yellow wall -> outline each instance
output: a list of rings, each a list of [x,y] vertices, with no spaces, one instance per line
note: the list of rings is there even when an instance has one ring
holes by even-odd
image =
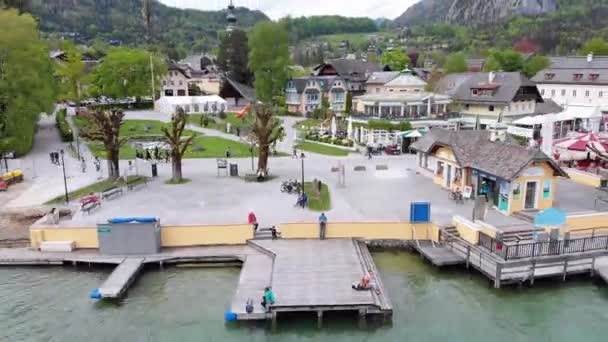
[[[577,170],[569,168],[565,169],[569,176],[572,181],[585,185],[593,187],[601,187],[601,177],[598,175]]]
[[[164,226],[161,230],[161,242],[163,247],[176,247],[191,246],[208,245],[231,244],[245,244],[248,240],[253,238],[253,230],[251,225],[247,224],[241,224],[239,225],[207,225],[175,226]]]
[[[479,231],[493,238],[497,238],[496,237],[497,228],[483,221],[475,221],[479,228]]]
[[[595,232],[608,232],[608,213],[589,213],[591,214],[571,215],[567,216],[566,227],[560,228],[561,232],[571,232],[576,234],[576,230],[594,228],[604,228]],[[591,234],[591,229],[586,231],[580,231],[579,234]]]
[[[287,224],[281,224],[279,227],[281,234],[282,238],[293,239],[302,239],[319,238],[319,227],[318,223],[289,223]]]
[[[237,244],[245,244],[246,241],[253,238],[253,230],[251,225],[247,224],[239,225],[198,225],[164,226],[161,230],[161,243],[163,247],[180,247],[204,245]],[[41,241],[74,241],[77,248],[98,248],[97,227],[85,228],[68,228],[43,227],[30,230],[31,247],[39,248]]]
[[[556,189],[555,175],[553,175],[554,171],[546,161],[526,168],[534,167],[541,168],[545,174],[541,176],[522,176],[517,178],[511,182],[511,189],[509,199],[510,205],[508,214],[524,210],[525,206],[525,202],[526,186],[527,182],[533,181],[537,182],[537,209],[541,210],[553,207],[553,200]],[[551,186],[549,198],[544,199],[543,189],[545,180],[551,180]],[[517,200],[514,199],[513,191],[515,182],[520,184],[520,193]],[[525,169],[524,171],[521,173],[525,173]]]
[[[404,222],[367,222],[363,223],[329,223],[327,229],[327,238],[361,238],[373,240],[374,239],[388,239],[409,240],[413,239],[426,240],[438,240],[438,228],[433,224],[412,224]]]
[[[41,241],[75,241],[75,248],[98,248],[99,244],[98,242],[97,229],[92,227],[82,228],[48,228],[40,227],[42,228],[30,229],[30,243],[32,247],[39,248]]]
[[[445,171],[448,165],[451,165],[452,188],[456,187],[460,187],[461,191],[463,189],[466,178],[465,170],[462,171],[462,177],[459,183],[453,182],[456,173],[456,169],[462,169],[459,165],[453,152],[451,148],[447,147],[440,147],[434,151],[432,155],[437,159],[433,162],[438,163],[436,162],[440,161],[444,163],[444,173],[440,175],[437,175],[437,165],[434,166],[436,171],[435,172],[433,178],[434,183],[441,186],[445,188],[446,181],[444,177],[445,177]]]

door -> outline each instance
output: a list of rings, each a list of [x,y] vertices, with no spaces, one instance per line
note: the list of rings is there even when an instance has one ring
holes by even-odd
[[[452,179],[451,175],[452,173],[452,166],[448,164],[447,167],[446,182],[446,186],[448,189],[451,188]]]
[[[525,209],[535,209],[536,207],[537,186],[537,182],[529,182],[526,184],[525,203]]]

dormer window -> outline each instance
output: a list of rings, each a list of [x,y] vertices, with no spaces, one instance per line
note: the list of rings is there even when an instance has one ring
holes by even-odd
[[[479,94],[478,89],[472,89],[472,95],[474,96],[478,96]]]
[[[591,74],[589,74],[589,77],[588,75],[590,81],[597,81],[599,78],[599,74],[595,73]]]
[[[545,76],[545,80],[551,80],[555,77],[555,73],[546,73]]]
[[[579,73],[575,73],[574,76],[574,81],[578,81],[582,80],[583,76],[583,74]]]

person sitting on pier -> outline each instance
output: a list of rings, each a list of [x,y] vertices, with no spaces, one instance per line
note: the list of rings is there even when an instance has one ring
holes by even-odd
[[[370,290],[371,288],[371,271],[367,271],[363,276],[361,280],[358,284],[352,283],[352,288],[356,290]]]
[[[265,290],[264,296],[263,296],[261,305],[266,309],[267,309],[267,305],[272,305],[274,304],[276,299],[271,287],[266,287]]]

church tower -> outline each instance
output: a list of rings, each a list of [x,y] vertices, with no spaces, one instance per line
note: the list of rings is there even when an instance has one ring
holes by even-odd
[[[235,7],[232,0],[230,0],[230,2],[227,9],[226,22],[227,20],[227,29],[225,29],[229,32],[232,32],[236,26],[237,24],[237,18],[235,14]]]

